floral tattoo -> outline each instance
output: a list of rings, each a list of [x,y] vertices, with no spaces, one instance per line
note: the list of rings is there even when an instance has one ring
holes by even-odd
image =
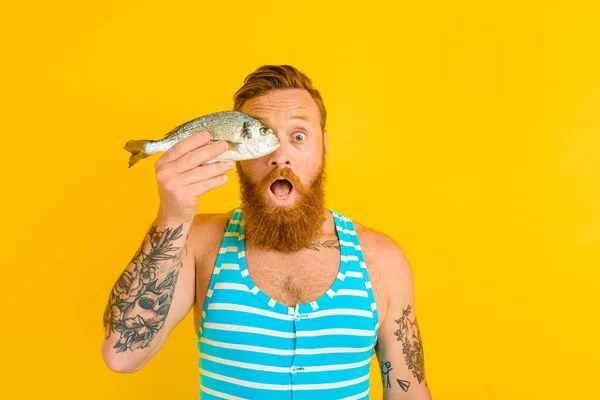
[[[409,318],[411,311],[411,306],[409,305],[403,312],[401,318],[394,321],[400,326],[395,332],[397,340],[402,342],[404,356],[409,370],[412,370],[413,374],[420,384],[425,379],[424,370],[424,359],[423,348],[420,336],[416,316],[412,322]]]
[[[181,237],[182,225],[176,228],[167,228],[162,231],[157,231],[157,226],[153,225],[148,232],[141,246],[113,287],[104,315],[104,326],[107,339],[111,332],[118,332],[121,336],[114,346],[117,353],[147,347],[163,326],[170,308],[181,262],[181,247],[173,247],[173,242]]]

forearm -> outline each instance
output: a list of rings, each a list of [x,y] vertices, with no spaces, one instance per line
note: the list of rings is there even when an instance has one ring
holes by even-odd
[[[157,218],[152,224],[138,250],[111,290],[104,315],[105,338],[102,347],[102,353],[106,363],[111,369],[121,372],[134,372],[143,366],[159,349],[164,341],[165,325],[172,304],[187,237],[191,223],[179,224],[169,223]]]

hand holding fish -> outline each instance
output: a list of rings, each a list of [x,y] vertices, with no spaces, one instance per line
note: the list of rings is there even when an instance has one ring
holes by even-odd
[[[209,132],[203,131],[192,135],[176,143],[159,158],[155,164],[155,168],[160,200],[158,219],[173,224],[184,224],[192,221],[198,210],[197,197],[226,183],[228,178],[226,172],[232,169],[234,165],[233,161],[220,162],[205,164],[207,161],[211,160],[227,151],[228,147],[227,143],[223,140],[211,142],[211,136]]]
[[[129,168],[142,159],[159,152],[165,152],[155,165],[161,203],[159,217],[169,221],[182,223],[191,222],[198,209],[196,197],[224,184],[228,178],[224,173],[233,168],[233,161],[244,160],[262,157],[273,152],[281,145],[275,132],[257,119],[238,111],[222,111],[199,117],[175,127],[159,140],[129,140],[123,148],[130,152]]]

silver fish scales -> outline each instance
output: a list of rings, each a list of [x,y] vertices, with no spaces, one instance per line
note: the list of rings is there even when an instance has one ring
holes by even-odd
[[[124,149],[130,152],[129,168],[140,160],[156,153],[166,151],[178,142],[198,132],[207,131],[211,133],[211,142],[221,140],[228,142],[228,150],[204,164],[230,160],[237,161],[261,157],[274,151],[279,147],[280,142],[275,132],[263,124],[259,120],[241,112],[233,111],[221,111],[196,118],[180,125],[171,130],[161,140],[130,140],[125,144]]]

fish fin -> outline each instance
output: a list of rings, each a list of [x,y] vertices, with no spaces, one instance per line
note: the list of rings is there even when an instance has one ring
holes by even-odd
[[[164,137],[167,137],[174,133],[182,127],[185,123],[182,123],[171,130],[164,135]]]
[[[148,156],[145,151],[145,145],[151,141],[147,140],[130,140],[125,144],[124,149],[132,153],[129,160],[129,168],[142,159]]]
[[[230,150],[239,151],[239,147],[243,145],[240,143],[233,142],[231,141],[227,141],[228,145],[228,150]]]
[[[237,154],[234,154],[239,151],[237,149],[234,151],[227,151],[216,157],[202,164],[203,165],[214,164],[212,163],[220,162],[235,161],[240,159],[236,158]],[[237,144],[237,146],[242,146],[239,144]]]
[[[228,145],[228,150],[234,150],[238,151],[238,146],[242,145],[241,144],[236,142],[230,141],[225,140],[225,141]],[[209,140],[209,144],[216,142],[211,140],[210,142]]]

